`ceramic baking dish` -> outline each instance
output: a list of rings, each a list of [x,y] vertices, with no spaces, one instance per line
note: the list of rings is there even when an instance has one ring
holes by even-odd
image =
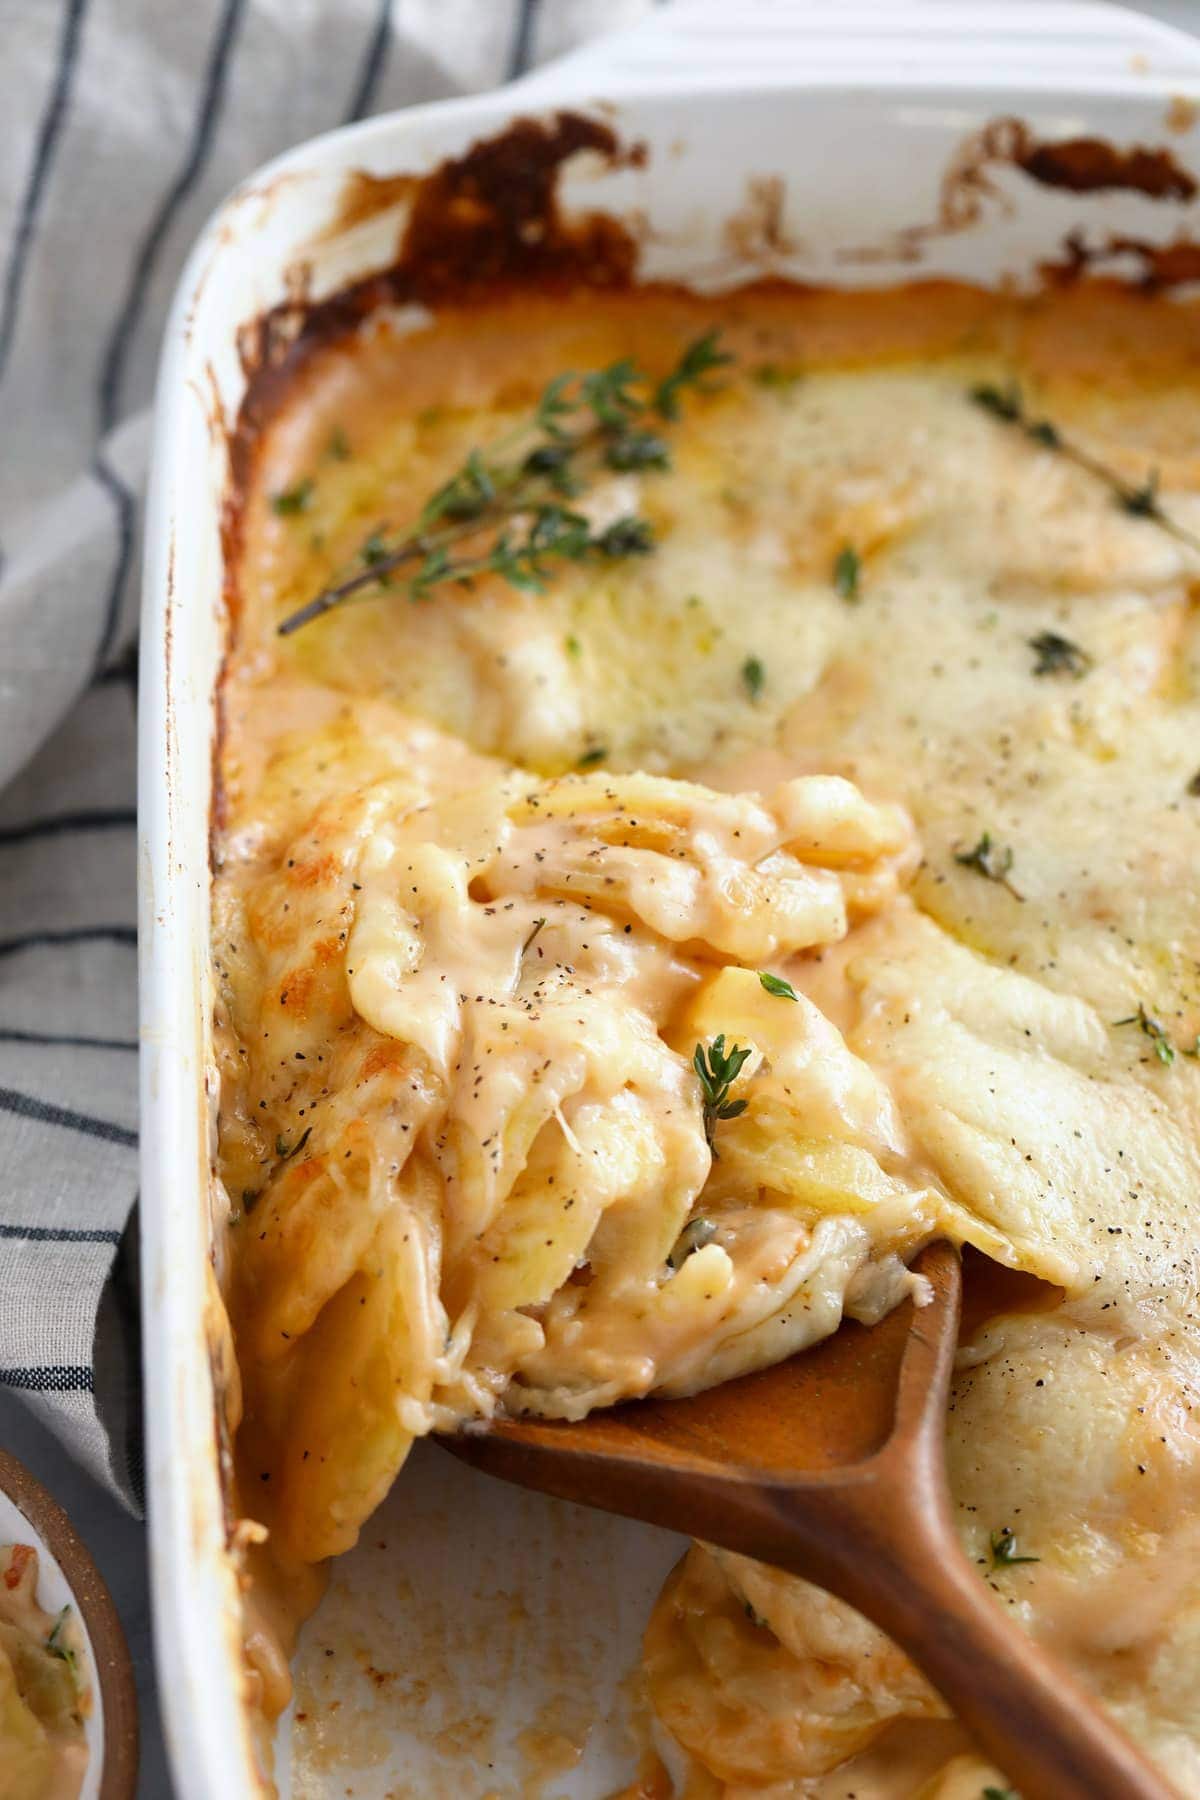
[[[443,103],[368,122],[303,145],[252,177],[223,207],[192,254],[173,308],[161,368],[147,528],[141,702],[142,1207],[151,1560],[162,1709],[181,1800],[247,1800],[261,1791],[240,1704],[236,1592],[227,1560],[210,1336],[213,1277],[209,1206],[214,1092],[209,1039],[208,858],[215,695],[225,631],[221,524],[228,479],[227,435],[244,393],[244,331],[303,280],[317,299],[393,258],[403,202],[337,228],[347,182],[428,170],[522,114],[546,114],[560,101],[607,121],[621,141],[646,144],[638,165],[612,169],[591,153],[565,168],[560,196],[566,209],[602,209],[629,222],[642,246],[639,274],[713,286],[764,274],[857,285],[940,273],[992,284],[1081,259],[1144,281],[1200,268],[1187,243],[1190,171],[1200,171],[1200,44],[1115,7],[1062,4],[845,4],[837,8],[699,1],[651,13],[641,26],[494,96]],[[280,1731],[279,1783],[297,1794],[462,1796],[529,1792],[539,1769],[562,1795],[598,1797],[631,1775],[625,1692],[650,1599],[680,1545],[662,1534],[500,1488],[419,1446],[392,1497],[335,1572],[330,1596],[304,1637],[296,1714]],[[1054,148],[1086,137],[1117,153],[1136,145],[1160,148],[1158,196],[1127,186],[1128,162],[1102,150],[1073,163]]]

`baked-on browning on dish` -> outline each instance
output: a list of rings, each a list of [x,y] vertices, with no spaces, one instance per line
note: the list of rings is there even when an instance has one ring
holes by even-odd
[[[1200,1785],[1200,1719],[1191,1672],[1200,1620],[1192,1197],[1200,1175],[1196,580],[1200,577],[1200,332],[1192,306],[1095,283],[1024,300],[929,284],[866,294],[762,287],[711,300],[655,289],[393,310],[315,352],[281,389],[244,472],[224,721],[214,909],[222,1183],[230,1207],[220,1266],[242,1386],[231,1402],[254,1695],[269,1716],[286,1702],[288,1617],[316,1599],[315,1564],[352,1544],[419,1434],[501,1409],[568,1418],[649,1390],[683,1394],[804,1349],[849,1316],[872,1321],[914,1289],[906,1262],[942,1234],[1043,1283],[1032,1299],[967,1335],[950,1415],[950,1469],[964,1538],[997,1599],[1068,1660],[1186,1793]],[[698,1796],[972,1796],[1003,1789],[905,1659],[849,1609],[791,1577],[697,1546],[667,1584],[648,1626],[643,1669],[653,1707]]]

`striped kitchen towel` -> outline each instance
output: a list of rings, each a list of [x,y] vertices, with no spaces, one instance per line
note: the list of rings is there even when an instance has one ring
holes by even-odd
[[[490,87],[646,10],[648,0],[107,0],[0,0],[0,433],[0,1335],[0,1382],[21,1393],[87,1468],[135,1510],[141,1506],[137,1245],[134,757],[140,501],[148,444],[146,417],[163,317],[187,248],[220,196],[265,159],[306,136],[380,110]]]

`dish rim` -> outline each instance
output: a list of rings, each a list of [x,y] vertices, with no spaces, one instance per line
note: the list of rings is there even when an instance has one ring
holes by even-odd
[[[227,1800],[262,1792],[240,1695],[240,1654],[231,1609],[236,1598],[226,1560],[226,1523],[210,1359],[211,1296],[204,1273],[212,1256],[207,1234],[213,1095],[206,1055],[209,786],[204,795],[205,856],[194,861],[196,795],[180,791],[180,712],[196,730],[197,708],[208,711],[211,749],[215,684],[195,693],[192,672],[176,658],[176,630],[188,582],[177,583],[175,497],[184,490],[192,457],[182,445],[181,405],[193,358],[192,325],[199,290],[220,268],[224,234],[236,210],[295,173],[318,172],[353,148],[370,167],[376,150],[403,167],[405,143],[430,122],[461,128],[461,146],[523,113],[550,111],[558,95],[545,73],[527,85],[402,110],[319,135],[265,163],[221,204],[197,239],[175,292],[160,363],[145,537],[139,754],[139,952],[141,1032],[143,1294],[151,1576],[156,1661],[169,1754],[181,1800]],[[700,105],[708,95],[747,97],[763,92],[865,97],[893,105],[899,96],[955,98],[969,107],[1043,105],[1053,91],[1072,101],[1166,101],[1180,91],[1179,76],[1143,76],[1136,90],[1098,80],[1054,90],[1031,86],[1017,70],[980,83],[886,85],[852,77],[815,88],[794,69],[752,80],[711,77],[628,79],[604,88],[611,100],[677,98]],[[560,99],[583,106],[578,71]],[[222,503],[205,482],[206,506]],[[196,1154],[185,1180],[182,1156]]]

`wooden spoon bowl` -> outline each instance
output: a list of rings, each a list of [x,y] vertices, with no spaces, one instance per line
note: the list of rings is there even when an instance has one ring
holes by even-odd
[[[599,1412],[578,1423],[509,1418],[440,1439],[445,1448],[480,1469],[526,1487],[670,1528],[796,1573],[844,1599],[886,1631],[911,1657],[1025,1800],[1169,1800],[1173,1790],[1068,1672],[1005,1615],[961,1548],[950,1503],[944,1465],[945,1413],[960,1318],[962,1278],[958,1251],[943,1242],[925,1249],[913,1265],[932,1284],[932,1302],[919,1308],[907,1302],[870,1330],[847,1322],[832,1338],[784,1363],[681,1400],[650,1399]]]

